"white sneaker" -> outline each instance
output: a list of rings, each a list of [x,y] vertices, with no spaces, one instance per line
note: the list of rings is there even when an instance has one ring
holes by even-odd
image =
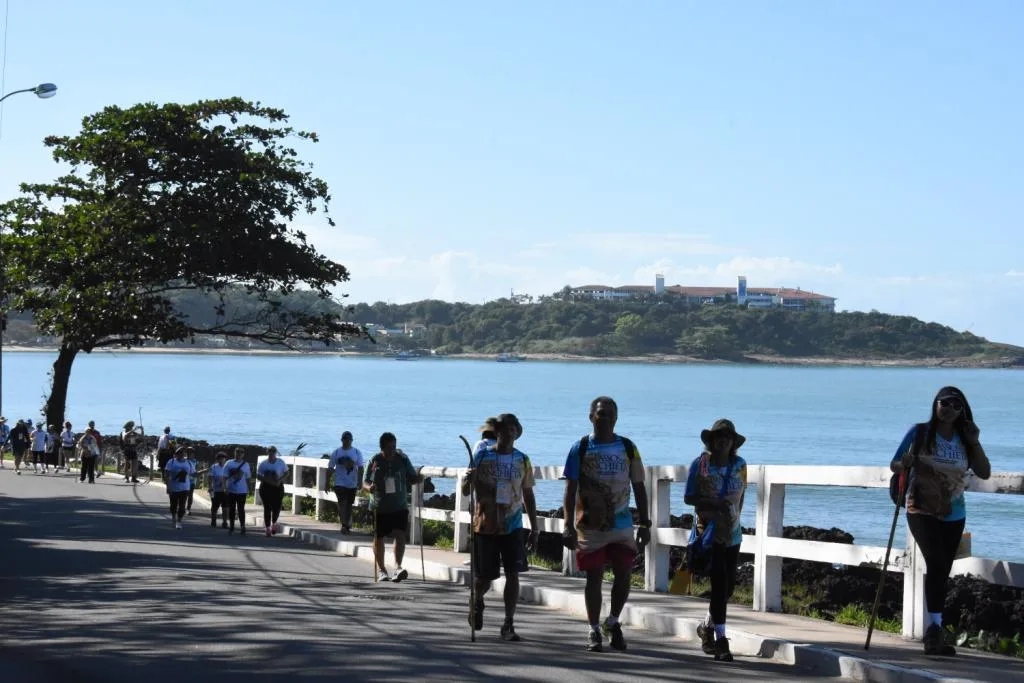
[[[386,570],[381,570],[378,575],[378,581],[385,581],[383,582],[391,581],[391,577],[389,575]]]
[[[175,528],[179,530],[183,528],[181,523],[180,522],[176,522],[175,524]]]
[[[396,567],[396,571],[392,580],[394,582],[400,582],[408,577],[408,571],[400,567]]]

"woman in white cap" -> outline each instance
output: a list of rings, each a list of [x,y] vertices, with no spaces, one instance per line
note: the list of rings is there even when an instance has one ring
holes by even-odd
[[[276,447],[270,446],[267,459],[260,463],[257,469],[257,478],[260,483],[260,496],[263,504],[265,531],[268,537],[277,533],[277,523],[281,510],[284,492],[284,483],[288,468],[287,464],[279,458]]]
[[[251,476],[251,469],[249,465],[244,459],[244,449],[236,447],[234,453],[234,459],[225,464],[225,474],[227,482],[229,513],[229,535],[234,533],[236,515],[240,525],[240,534],[245,535],[245,503],[249,492],[248,483]]]
[[[177,530],[182,528],[181,522],[185,514],[186,501],[189,493],[190,481],[195,471],[190,461],[186,459],[186,448],[180,447],[175,450],[173,459],[168,462],[165,468],[165,474],[166,488],[169,498],[172,522]]]

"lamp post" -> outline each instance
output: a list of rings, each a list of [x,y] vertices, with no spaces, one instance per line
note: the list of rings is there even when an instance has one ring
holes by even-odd
[[[6,330],[6,265],[5,261],[0,261],[0,415],[2,415],[3,395],[2,385],[3,371],[3,335]],[[41,99],[47,99],[53,97],[57,91],[57,86],[52,83],[42,83],[34,87],[12,91],[0,97],[0,103],[15,94],[31,92]],[[0,259],[4,253],[2,243],[2,225],[0,225]],[[2,462],[2,455],[0,455],[0,462]],[[3,445],[6,446],[6,438]]]

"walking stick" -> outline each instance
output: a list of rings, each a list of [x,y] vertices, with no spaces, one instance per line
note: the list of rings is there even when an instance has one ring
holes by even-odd
[[[377,548],[377,538],[376,534],[377,530],[377,506],[373,503],[372,494],[367,498],[373,505],[372,523],[373,531],[371,541],[371,545],[373,558],[372,563],[372,571],[374,583],[377,583],[379,574],[378,569],[378,564],[376,548]]]
[[[423,511],[423,484],[421,480],[419,487],[418,514],[418,534],[421,564],[421,580],[426,583],[425,566],[423,544],[423,519],[422,515]]]
[[[885,554],[875,598],[869,621],[867,634],[864,649],[869,650],[875,622],[879,608],[892,546],[900,510],[903,506],[906,482],[908,482],[910,472],[908,468],[905,476],[901,481]]]
[[[469,607],[471,642],[475,642],[475,627],[472,619],[476,601],[475,560],[475,546],[473,524],[472,518],[469,525],[470,567],[470,590]],[[458,436],[464,444],[469,455],[469,467],[473,466],[473,456],[472,449],[468,441],[463,435]],[[470,487],[471,505],[471,518],[475,511],[475,485]]]

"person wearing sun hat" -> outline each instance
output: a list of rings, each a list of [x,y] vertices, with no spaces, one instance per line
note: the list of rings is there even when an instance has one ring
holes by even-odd
[[[738,455],[738,450],[747,440],[728,419],[719,419],[708,429],[701,430],[700,437],[705,449],[690,465],[683,502],[695,508],[694,522],[700,535],[709,523],[715,524],[709,573],[711,592],[708,619],[697,628],[703,651],[714,656],[715,660],[728,662],[733,660],[726,632],[726,617],[727,603],[734,590],[742,532],[740,520],[747,480],[746,461]]]
[[[19,420],[11,432],[9,438],[14,456],[15,470],[17,474],[21,475],[21,464],[25,454],[28,449],[30,444],[29,427],[32,421]]]
[[[9,438],[11,429],[7,424],[7,418],[0,415],[0,469],[4,468],[3,457],[4,452],[9,448]]]
[[[949,656],[957,654],[955,648],[945,640],[942,621],[946,595],[946,585],[962,536],[966,519],[965,491],[967,471],[971,470],[980,480],[991,477],[991,465],[979,440],[980,430],[973,420],[973,413],[964,393],[956,387],[947,386],[940,389],[931,404],[929,421],[914,426],[907,432],[890,463],[892,472],[901,473],[908,470],[905,505],[908,527],[925,560],[926,568],[924,587],[929,626],[924,634],[923,645],[926,654]]]

